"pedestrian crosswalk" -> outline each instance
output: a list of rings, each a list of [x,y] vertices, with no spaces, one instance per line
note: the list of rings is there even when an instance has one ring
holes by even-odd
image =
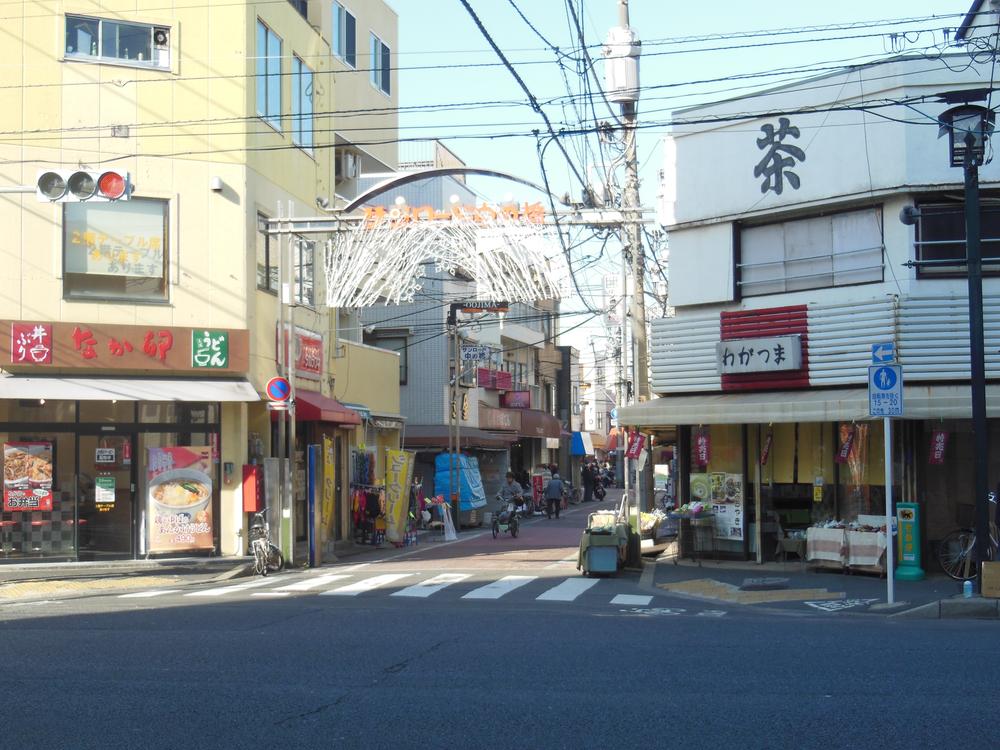
[[[635,597],[624,600],[612,590],[614,580],[563,576],[503,575],[496,578],[464,572],[445,573],[403,572],[380,573],[377,568],[344,567],[333,572],[329,570],[278,575],[189,590],[177,588],[157,589],[119,594],[120,599],[153,599],[161,597],[177,597],[214,600],[247,597],[280,599],[294,596],[311,595],[326,597],[353,597],[385,595],[403,599],[422,599],[452,597],[458,600],[496,601],[507,597],[528,599],[540,602],[573,602],[590,593],[589,601],[611,604],[648,602],[652,597]],[[593,597],[594,592],[605,591],[605,597]]]

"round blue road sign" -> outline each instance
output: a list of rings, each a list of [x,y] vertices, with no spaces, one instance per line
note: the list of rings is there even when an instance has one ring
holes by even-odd
[[[286,378],[280,377],[273,377],[267,382],[265,390],[266,394],[270,400],[274,401],[283,402],[289,399],[291,391],[291,387],[289,382]]]
[[[897,377],[894,369],[890,367],[880,367],[875,372],[872,381],[875,388],[884,391],[892,390],[896,386]]]

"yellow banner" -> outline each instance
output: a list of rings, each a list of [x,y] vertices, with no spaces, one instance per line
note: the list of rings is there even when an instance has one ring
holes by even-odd
[[[386,538],[390,542],[403,544],[405,538],[410,491],[415,454],[411,451],[392,449],[386,449],[386,511],[387,521]]]
[[[326,532],[326,538],[334,536],[335,526],[335,468],[334,441],[324,435],[323,440],[323,491],[321,508],[322,512],[321,526]]]

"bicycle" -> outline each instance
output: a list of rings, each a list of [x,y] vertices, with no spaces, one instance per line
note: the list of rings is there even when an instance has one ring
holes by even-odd
[[[271,542],[269,524],[265,518],[269,508],[265,508],[254,514],[249,531],[251,553],[254,559],[253,568],[255,575],[267,576],[269,572],[279,572],[285,563],[280,549]]]
[[[978,560],[976,554],[976,546],[977,540],[975,531],[971,529],[959,529],[950,533],[939,543],[937,551],[937,560],[943,571],[950,577],[956,580],[970,580],[978,575]],[[1000,529],[998,529],[998,515],[1000,508],[996,491],[988,492],[988,500],[994,508],[989,526],[990,543],[987,552],[988,559],[996,559],[998,548],[1000,548]]]

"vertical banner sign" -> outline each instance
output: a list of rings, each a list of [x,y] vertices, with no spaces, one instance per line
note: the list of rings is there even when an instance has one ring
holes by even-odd
[[[195,549],[210,549],[214,548],[212,510],[213,485],[211,477],[211,448],[207,446],[148,448],[147,481],[147,510],[149,545],[149,552],[165,552]]]
[[[321,526],[326,530],[327,538],[333,537],[335,532],[335,470],[334,441],[328,437],[323,436],[323,493],[321,509]]]
[[[711,454],[710,435],[705,432],[699,432],[695,440],[695,445],[696,463],[700,466],[706,466],[710,463]]]
[[[942,430],[935,430],[932,432],[929,455],[929,464],[934,465],[943,465],[945,454],[948,441],[949,432]]]
[[[3,448],[3,468],[4,472],[3,495],[3,512],[43,511],[50,512],[53,508],[52,478],[53,474],[53,457],[52,442],[5,442]]]
[[[395,449],[386,449],[386,512],[387,520],[386,537],[389,542],[399,545],[403,544],[405,539],[410,491],[415,454],[413,452]]]
[[[767,464],[773,440],[773,434],[768,431],[763,445],[760,458],[760,464],[763,466]]]
[[[917,503],[898,503],[896,507],[896,518],[898,530],[898,568],[896,572],[896,577],[905,580],[921,580],[924,576],[924,572],[921,567],[921,548],[919,514],[919,507]]]
[[[628,444],[626,452],[626,458],[634,460],[639,458],[645,443],[645,435],[637,431],[629,434]]]
[[[853,446],[856,431],[853,426],[852,426],[835,457],[835,462],[838,463],[843,464],[847,463],[849,457]]]

